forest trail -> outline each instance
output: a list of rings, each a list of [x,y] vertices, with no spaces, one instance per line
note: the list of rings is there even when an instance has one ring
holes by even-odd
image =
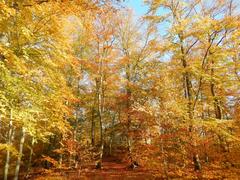
[[[94,165],[92,165],[79,169],[54,173],[50,173],[50,175],[38,176],[37,176],[32,179],[39,180],[75,180],[80,179],[101,180],[120,180],[124,179],[129,180],[140,180],[151,179],[155,179],[153,175],[148,171],[147,171],[141,167],[136,168],[134,169],[128,168],[128,164],[123,162],[119,162],[113,159],[109,158],[103,160],[103,164],[102,169],[95,169]]]
[[[34,173],[29,177],[26,179],[32,180],[156,180],[167,179],[164,172],[158,171],[150,171],[141,166],[134,169],[129,168],[129,163],[125,162],[121,162],[118,158],[110,158],[108,157],[103,159],[102,169],[96,169],[94,164],[85,165],[77,169],[66,170],[62,169],[52,169],[44,171],[45,172],[34,170]],[[179,174],[169,171],[167,176],[171,179],[200,179],[204,180],[213,179],[239,179],[239,169],[226,169],[224,170],[220,168],[214,167],[209,167],[204,168],[202,172],[198,171],[194,171],[192,168],[186,168],[182,174]],[[20,176],[20,180],[24,180],[27,178],[23,178],[23,176]]]

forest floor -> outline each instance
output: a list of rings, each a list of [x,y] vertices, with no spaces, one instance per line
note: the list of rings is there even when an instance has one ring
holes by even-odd
[[[97,180],[120,180],[124,179],[129,180],[140,180],[151,179],[155,179],[153,174],[150,172],[146,170],[141,167],[139,167],[135,169],[130,169],[126,163],[113,162],[109,161],[104,161],[102,167],[102,169],[96,169],[95,170],[94,165],[79,169],[62,171],[48,172],[46,174],[38,175],[37,174],[31,177],[30,179],[39,180],[78,180],[78,179],[82,180],[86,179]]]
[[[147,171],[140,167],[133,170],[126,168],[125,164],[106,162],[102,165],[105,166],[100,170],[92,168],[87,168],[76,170],[53,171],[46,172],[45,174],[41,174],[33,173],[36,174],[27,179],[34,180],[151,180],[172,179],[176,180],[187,179],[198,179],[209,180],[207,179],[216,180],[236,180],[240,179],[240,171],[236,169],[228,169],[230,170],[223,169],[213,170],[207,169],[202,172],[194,172],[190,170],[185,172],[181,175],[177,175],[177,174],[170,171],[168,179],[163,173],[159,172]]]
[[[219,167],[213,166],[207,166],[200,172],[196,172],[191,168],[187,168],[183,170],[185,171],[179,172],[168,172],[168,178],[164,174],[163,172],[157,171],[150,171],[140,166],[134,169],[128,168],[128,164],[112,160],[103,161],[102,169],[95,169],[95,165],[88,165],[78,169],[67,170],[51,169],[43,171],[39,169],[35,171],[34,169],[32,174],[27,179],[33,180],[143,180],[162,179],[207,179],[215,179],[213,180],[224,179],[236,180],[240,179],[240,168],[235,168],[223,169]],[[24,179],[23,177],[19,180]]]

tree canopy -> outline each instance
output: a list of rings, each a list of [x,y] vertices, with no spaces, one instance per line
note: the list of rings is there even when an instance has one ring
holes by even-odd
[[[236,178],[240,171],[239,141],[240,131],[239,127],[240,109],[239,93],[240,81],[240,23],[239,4],[237,0],[158,0],[145,0],[144,4],[148,7],[148,12],[140,18],[135,17],[133,11],[123,6],[122,1],[99,0],[0,0],[0,170],[0,175],[4,180],[33,177],[35,172],[39,174],[45,172],[55,173],[60,170],[67,171],[74,169],[79,172],[93,168],[105,170],[110,168],[108,162],[126,165],[128,170],[138,168],[151,174],[153,178],[201,178],[205,179]]]

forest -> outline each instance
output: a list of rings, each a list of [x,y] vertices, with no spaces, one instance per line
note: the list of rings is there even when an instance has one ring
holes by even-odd
[[[146,13],[139,17],[135,16],[133,10],[126,6],[124,0],[0,0],[0,179],[6,180],[31,179],[41,180],[90,179],[138,179],[238,179],[240,175],[240,6],[239,0],[146,0],[141,2],[147,9]]]

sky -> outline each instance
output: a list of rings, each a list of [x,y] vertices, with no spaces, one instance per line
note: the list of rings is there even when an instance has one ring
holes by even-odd
[[[123,4],[127,7],[133,9],[134,15],[135,15],[137,19],[138,18],[146,14],[149,9],[149,6],[145,5],[144,4],[144,0],[125,0],[125,2]],[[167,31],[169,27],[169,24],[166,22],[162,22],[160,26],[160,23],[157,27],[159,28],[159,33],[162,35],[166,34]],[[159,8],[157,12],[158,15],[163,14],[165,14],[167,11],[165,9],[161,8]]]
[[[139,16],[143,15],[147,12],[148,8],[147,6],[144,6],[143,0],[125,0],[124,4],[128,7],[134,10],[134,14],[138,16]]]

